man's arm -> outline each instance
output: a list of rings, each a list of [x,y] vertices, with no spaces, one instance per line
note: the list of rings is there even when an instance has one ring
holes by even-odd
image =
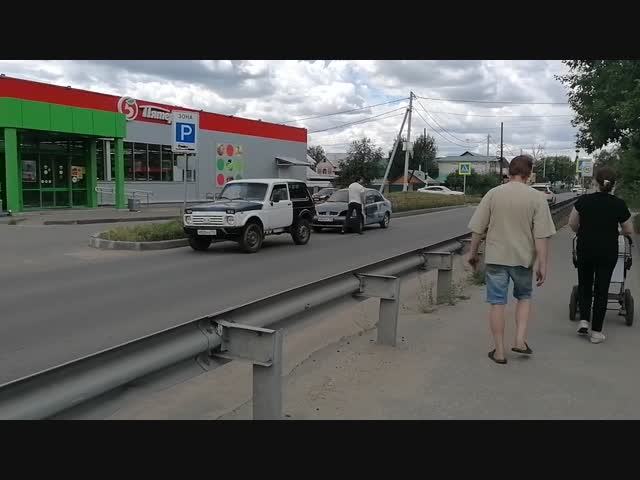
[[[536,276],[537,286],[543,285],[546,279],[547,268],[548,260],[548,251],[549,237],[545,238],[535,238],[535,245],[537,260]]]
[[[472,236],[471,240],[470,249],[467,255],[467,262],[475,268],[479,261],[478,254],[479,247],[483,237],[486,233],[490,222],[491,211],[490,204],[490,192],[485,195],[476,209],[469,224],[469,228],[472,232]]]
[[[622,226],[622,233],[629,236],[633,234],[634,232],[633,223],[630,217],[628,220],[623,223],[622,222],[621,228]]]

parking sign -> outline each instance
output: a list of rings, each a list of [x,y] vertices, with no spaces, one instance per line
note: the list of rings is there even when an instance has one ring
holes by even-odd
[[[172,150],[174,153],[193,154],[197,153],[197,139],[199,127],[199,113],[188,111],[172,111]]]
[[[463,176],[467,176],[471,174],[471,163],[460,163],[459,166],[459,175]]]

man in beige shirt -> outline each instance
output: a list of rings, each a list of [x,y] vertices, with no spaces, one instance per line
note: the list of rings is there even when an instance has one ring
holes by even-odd
[[[532,159],[524,154],[512,159],[509,166],[509,182],[492,189],[483,197],[468,226],[472,232],[472,238],[468,261],[474,268],[478,262],[478,250],[482,237],[486,234],[485,256],[486,272],[487,301],[490,305],[490,326],[496,348],[489,353],[489,358],[500,364],[507,364],[504,346],[505,312],[510,281],[513,281],[513,294],[517,301],[516,320],[517,325],[514,352],[529,355],[533,353],[526,341],[532,290],[533,267],[537,260],[536,272],[537,286],[542,286],[546,278],[548,255],[548,240],[556,231],[546,199],[543,194],[526,185],[532,170]]]

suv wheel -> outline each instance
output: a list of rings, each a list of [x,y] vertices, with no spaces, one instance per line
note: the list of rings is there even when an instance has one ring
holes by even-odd
[[[302,245],[307,244],[309,240],[311,235],[311,230],[310,225],[308,220],[302,218],[296,222],[293,226],[291,235],[293,240],[296,245]]]
[[[239,242],[241,247],[245,252],[250,253],[254,253],[258,251],[261,247],[264,235],[263,236],[263,231],[259,224],[255,223],[248,223],[244,228],[241,234]]]
[[[206,251],[212,243],[212,239],[210,238],[197,236],[195,235],[189,235],[189,244],[191,248],[197,251]]]

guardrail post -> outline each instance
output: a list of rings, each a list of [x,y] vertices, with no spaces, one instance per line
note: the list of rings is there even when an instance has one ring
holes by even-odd
[[[213,352],[214,356],[234,360],[243,360],[253,362],[253,420],[280,420],[282,416],[282,353],[283,345],[281,332],[274,330],[240,324],[221,320],[216,320],[216,330],[222,341],[219,349]]]
[[[448,301],[452,295],[453,285],[452,266],[453,268],[453,254],[450,252],[424,252],[423,255],[425,262],[424,268],[428,270],[437,269],[437,303],[444,303]]]
[[[400,279],[396,277],[391,276],[367,274],[355,274],[360,283],[359,295],[367,297],[376,297],[380,299],[379,319],[377,323],[377,343],[396,347],[398,317],[399,311],[400,283]]]

